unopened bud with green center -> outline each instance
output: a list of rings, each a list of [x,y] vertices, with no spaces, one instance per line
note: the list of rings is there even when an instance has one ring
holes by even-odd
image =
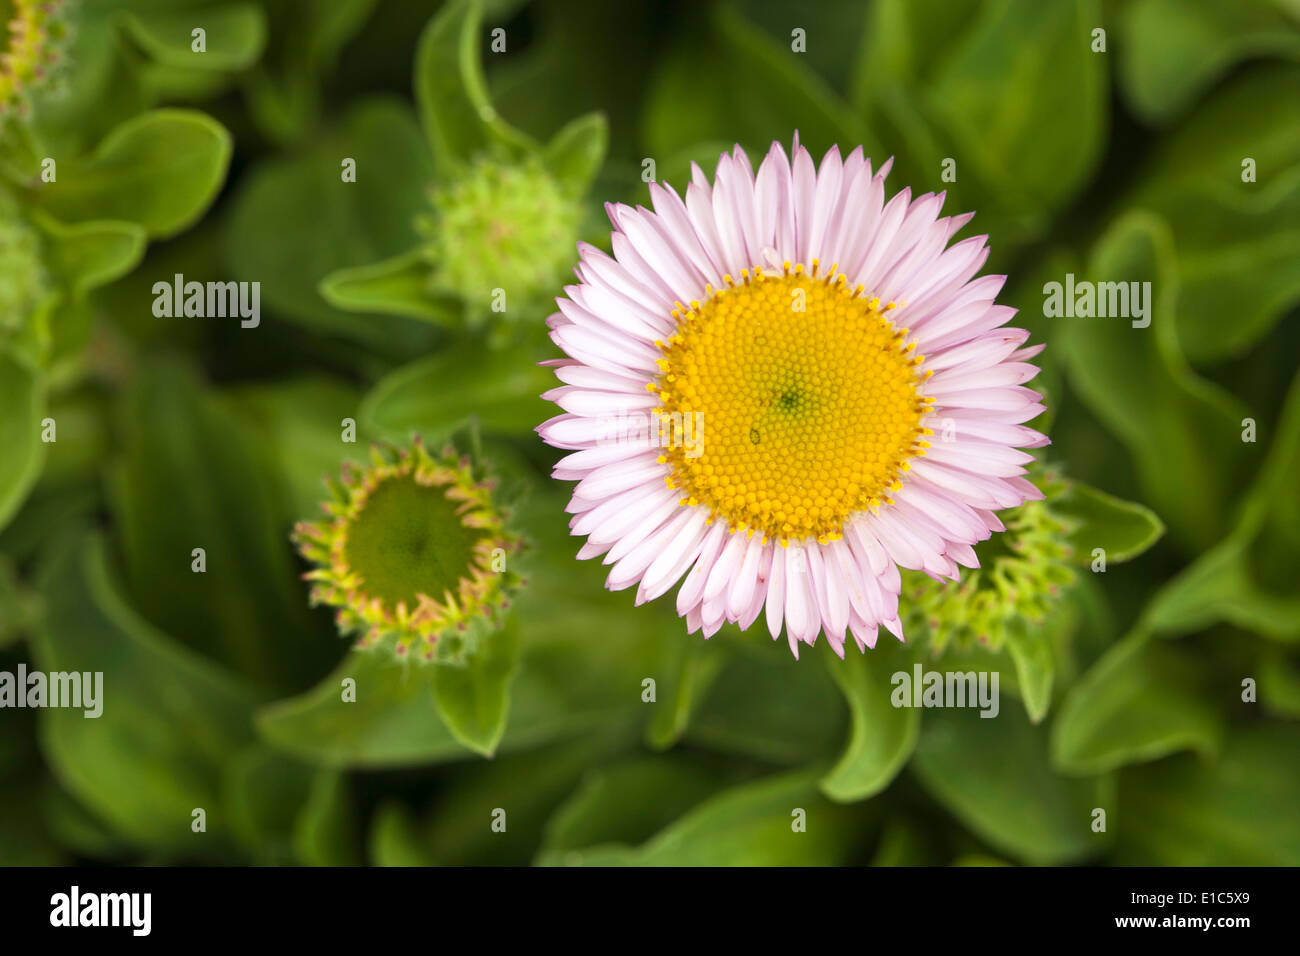
[[[909,625],[927,630],[932,652],[937,655],[950,646],[967,648],[976,643],[996,652],[1002,647],[1009,627],[1019,624],[1041,625],[1046,622],[1066,588],[1076,580],[1068,540],[1073,528],[1070,521],[1053,510],[1052,501],[1069,487],[1058,473],[1049,470],[1032,480],[1046,495],[1042,501],[1031,501],[1000,515],[1007,529],[974,547],[981,567],[963,572],[962,581],[939,581],[912,571],[903,587],[910,600]]]
[[[37,231],[20,216],[16,202],[0,189],[0,340],[21,330],[50,291],[47,274],[42,259],[41,242]]]
[[[434,292],[451,293],[463,300],[471,317],[481,318],[496,310],[510,314],[555,294],[569,270],[583,212],[581,204],[570,198],[540,163],[534,160],[510,166],[481,158],[456,180],[431,192],[434,215],[418,225],[427,238],[426,251],[434,269],[431,281]]]
[[[52,76],[65,59],[69,29],[67,19],[68,0],[0,0],[0,118],[15,114],[21,115],[29,112],[31,96],[37,91],[49,87]]]
[[[388,647],[397,657],[456,662],[473,653],[478,640],[490,640],[522,579],[511,567],[521,541],[507,530],[505,517],[493,502],[494,481],[476,479],[470,461],[447,450],[435,457],[416,439],[409,449],[374,446],[368,466],[357,469],[345,464],[341,481],[327,480],[334,497],[322,507],[330,519],[296,526],[294,539],[304,557],[317,567],[303,576],[313,583],[310,602],[335,607],[339,632],[356,637],[358,648]]]

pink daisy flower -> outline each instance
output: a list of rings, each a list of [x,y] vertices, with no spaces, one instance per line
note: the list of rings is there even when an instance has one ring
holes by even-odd
[[[637,605],[677,588],[675,605],[691,631],[710,637],[728,620],[747,630],[762,614],[774,639],[784,631],[793,653],[823,632],[841,658],[848,634],[864,652],[883,626],[901,641],[899,567],[953,580],[979,564],[973,546],[1004,528],[996,512],[1043,496],[1025,476],[1029,448],[1045,445],[1047,438],[1023,424],[1041,413],[1040,395],[1025,386],[1037,373],[1026,331],[1005,326],[1016,310],[994,303],[1006,276],[975,276],[987,259],[986,235],[948,243],[972,215],[938,218],[945,194],[912,197],[907,188],[886,201],[887,162],[875,173],[859,147],[843,160],[833,147],[818,166],[795,137],[793,160],[775,143],[756,172],[740,147],[720,158],[712,183],[696,165],[684,199],[668,184],[650,184],[653,210],[609,204],[613,256],[581,243],[577,277],[548,321],[552,339],[569,358],[549,362],[562,384],[544,395],[564,411],[537,428],[545,441],[566,451],[553,476],[576,483],[568,509],[572,534],[587,538],[577,557],[603,557],[611,590],[637,586]]]

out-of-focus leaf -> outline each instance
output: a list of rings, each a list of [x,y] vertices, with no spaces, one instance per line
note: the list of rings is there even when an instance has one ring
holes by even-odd
[[[1033,865],[1071,863],[1098,855],[1109,847],[1110,836],[1092,831],[1093,809],[1113,810],[1113,781],[1105,776],[1070,779],[1055,774],[1049,764],[1047,729],[1033,725],[1019,708],[1002,707],[997,718],[986,719],[973,709],[940,708],[925,713],[920,740],[911,767],[932,796],[975,834],[999,850]]]
[[[32,644],[42,671],[102,672],[102,714],[96,718],[85,718],[83,710],[51,708],[41,714],[42,750],[60,780],[79,801],[110,824],[117,833],[137,846],[182,854],[189,858],[222,859],[235,840],[221,794],[221,771],[252,738],[249,720],[254,699],[250,690],[207,661],[174,643],[147,623],[123,602],[110,578],[102,539],[90,537],[69,542],[47,566],[41,582],[47,612]],[[208,829],[201,834],[191,830],[193,810],[204,809]]]
[[[1264,708],[1272,713],[1285,717],[1300,718],[1300,664],[1288,657],[1281,647],[1269,647],[1264,650],[1260,660],[1259,691],[1259,701]]]
[[[0,447],[6,450],[0,460],[0,530],[6,525],[17,511],[40,474],[46,448],[41,439],[43,410],[45,406],[45,383],[42,375],[14,357],[0,352]]]
[[[225,767],[222,794],[232,828],[244,851],[255,862],[265,865],[284,865],[294,862],[291,833],[300,808],[307,796],[311,778],[311,769],[260,744],[254,744],[238,755]]]
[[[314,518],[320,513],[320,504],[329,497],[322,479],[338,474],[343,460],[364,458],[369,438],[364,428],[357,424],[354,443],[345,442],[346,419],[358,419],[359,396],[353,387],[331,378],[313,376],[225,391],[224,396],[233,412],[259,434],[261,449],[270,457],[274,469],[285,485],[289,513],[300,519]]]
[[[871,865],[877,867],[933,865],[942,862],[937,853],[932,834],[924,824],[901,814],[887,818],[879,843],[871,860]]]
[[[435,861],[422,846],[416,823],[410,811],[403,805],[394,801],[381,805],[372,820],[369,838],[369,856],[371,865],[398,867],[420,867],[433,865]]]
[[[1052,762],[1060,771],[1077,776],[1102,773],[1128,764],[1158,759],[1178,750],[1193,749],[1210,756],[1217,751],[1223,734],[1222,717],[1205,694],[1203,677],[1191,660],[1161,643],[1153,643],[1146,633],[1138,632],[1117,644],[1082,677],[1066,698],[1052,727]]]
[[[1136,114],[1149,122],[1162,123],[1187,109],[1199,94],[1236,63],[1249,57],[1276,56],[1300,60],[1300,33],[1275,4],[1263,0],[1134,0],[1120,8],[1118,53],[1121,85]]]
[[[671,755],[637,759],[589,771],[580,785],[547,822],[543,844],[536,862],[543,865],[564,863],[568,851],[611,844],[630,847],[646,840],[714,792],[721,786],[716,775],[698,762]]]
[[[58,785],[51,782],[42,796],[41,814],[49,831],[62,847],[78,856],[96,859],[110,860],[122,856],[129,848],[117,833],[95,816]]]
[[[1300,509],[1294,491],[1295,476],[1300,467],[1300,374],[1293,381],[1267,458],[1246,498],[1231,534],[1158,590],[1144,611],[1142,626],[1157,632],[1178,635],[1191,633],[1221,620],[1265,636],[1289,642],[1300,639],[1300,597],[1296,596],[1285,554],[1294,554],[1300,538]]]
[[[228,260],[237,279],[261,281],[264,308],[313,330],[361,342],[378,351],[399,355],[419,354],[432,341],[432,331],[424,321],[345,312],[327,303],[317,288],[326,276],[340,269],[368,265],[408,252],[420,242],[413,220],[427,207],[425,194],[432,172],[426,148],[409,109],[390,100],[367,100],[347,111],[338,127],[305,150],[258,164],[235,195],[226,240]],[[356,162],[356,182],[343,182],[343,163],[350,159]]]
[[[432,694],[432,666],[402,663],[375,651],[352,651],[336,671],[306,693],[271,705],[259,713],[257,723],[260,734],[273,745],[313,762],[332,767],[376,767],[399,766],[462,758],[467,753],[437,716]],[[354,687],[356,700],[345,699],[345,688],[350,696]]]
[[[121,26],[149,57],[167,66],[191,70],[240,71],[257,62],[266,41],[266,22],[262,9],[254,3],[222,3],[207,6],[201,10],[152,10],[145,14],[125,9],[118,15]],[[204,52],[195,52],[192,31],[198,27],[204,30]]]
[[[593,113],[576,118],[556,133],[541,154],[542,163],[559,184],[566,194],[573,198],[580,198],[585,194],[602,165],[608,144],[608,123],[603,114]]]
[[[480,59],[480,46],[485,39],[482,31],[483,7],[481,0],[451,0],[429,23],[420,38],[414,69],[415,95],[423,127],[440,170],[452,171],[473,159],[476,154],[500,150],[516,158],[535,148],[530,138],[507,124],[497,114],[490,101]]]
[[[318,120],[321,107],[321,74],[332,62],[341,47],[362,28],[377,4],[377,0],[266,0],[265,10],[269,23],[269,36],[265,54],[245,82],[245,91],[250,112],[262,130],[279,143],[299,139]]]
[[[774,644],[756,628],[742,635],[726,629],[711,639],[732,650],[723,669],[696,710],[684,737],[687,743],[723,752],[744,754],[778,764],[805,765],[814,760],[833,757],[842,747],[847,734],[846,708],[827,669],[794,660],[780,644]],[[686,636],[682,625],[678,633],[669,635],[673,640],[699,640],[698,635]]]
[[[1069,323],[1066,336],[1071,383],[1089,408],[1128,447],[1149,500],[1184,547],[1202,548],[1219,539],[1227,529],[1229,516],[1223,503],[1232,501],[1249,464],[1240,435],[1246,410],[1226,392],[1192,374],[1179,350],[1172,306],[1177,298],[1177,279],[1173,269],[1172,241],[1166,224],[1148,213],[1133,213],[1113,225],[1099,241],[1092,256],[1088,277],[1099,282],[1150,282],[1149,327],[1133,327],[1132,320],[1122,317],[1057,319]]]
[[[452,769],[445,779],[447,785],[427,810],[419,829],[419,841],[438,865],[522,865],[531,862],[539,851],[546,823],[594,766],[600,766],[625,749],[634,738],[627,728],[600,728],[591,733],[538,748]]]
[[[802,142],[819,157],[837,143],[845,154],[859,143],[875,156],[881,152],[867,129],[841,98],[796,54],[778,44],[728,4],[714,6],[706,30],[687,34],[678,48],[664,57],[652,83],[642,121],[645,140],[652,156],[662,160],[702,141],[723,139],[764,153],[773,141],[791,142],[792,120]]]
[[[321,668],[330,649],[310,625],[303,588],[298,581],[288,534],[290,517],[280,513],[271,478],[247,431],[180,366],[160,364],[143,368],[124,403],[126,452],[110,483],[111,500],[122,539],[127,584],[142,614],[166,633],[236,669],[256,683],[273,687],[297,679],[302,671]],[[202,548],[205,571],[196,571],[194,549]]]
[[[1107,564],[1127,561],[1140,555],[1153,545],[1163,535],[1164,525],[1156,514],[1141,504],[1127,501],[1078,482],[1072,482],[1066,492],[1053,502],[1053,509],[1076,524],[1070,536],[1073,560],[1080,564],[1091,564],[1093,549],[1100,548],[1105,551]]]
[[[1295,754],[1300,751],[1300,727],[1259,725],[1234,731],[1226,740],[1218,761],[1209,761],[1192,754],[1125,769],[1120,776],[1118,811],[1118,863],[1160,866],[1295,866],[1300,859],[1300,816],[1293,811],[1300,802],[1300,776],[1295,771]]]
[[[431,291],[431,264],[422,249],[416,249],[377,263],[337,270],[327,275],[320,283],[320,294],[331,306],[348,311],[404,316],[443,325],[454,325],[464,310],[456,299]]]
[[[35,201],[65,223],[90,220],[121,220],[139,224],[151,238],[168,237],[181,231],[198,219],[215,197],[225,177],[232,149],[231,136],[220,124],[201,112],[162,108],[138,116],[113,129],[88,158],[69,158],[60,163],[56,182],[41,184],[31,192]]]
[[[0,866],[12,867],[16,866],[29,867],[57,866],[68,862],[65,854],[56,841],[42,815],[47,789],[40,777],[30,774],[10,779],[0,775]]]
[[[362,863],[362,854],[356,830],[355,808],[347,778],[333,770],[323,769],[313,774],[308,795],[293,826],[292,841],[295,855],[298,861],[308,866],[350,866]]]
[[[1300,278],[1292,266],[1300,252],[1300,66],[1275,64],[1248,71],[1224,86],[1155,148],[1132,192],[1122,198],[1120,208],[1139,207],[1158,212],[1171,226],[1180,285],[1175,316],[1180,344],[1193,363],[1211,362],[1242,354],[1268,334],[1280,318],[1300,300]],[[1253,181],[1245,182],[1247,160],[1253,166]]]
[[[951,138],[959,161],[957,180],[972,175],[981,186],[981,217],[991,214],[1010,228],[990,232],[1006,239],[1037,235],[1092,174],[1101,154],[1107,118],[1105,55],[1091,52],[1091,30],[1100,23],[1100,5],[1093,0],[1064,0],[1047,4],[1032,0],[985,3],[947,56],[935,57],[925,46],[919,55],[938,61],[934,78],[923,90],[924,109]],[[938,18],[949,20],[947,10]]]
[[[37,212],[34,218],[46,237],[46,263],[76,295],[112,281],[132,270],[142,259],[146,243],[145,229],[134,223],[115,221],[80,222],[69,226],[49,216]]]
[[[520,347],[495,350],[468,341],[402,367],[382,379],[363,400],[360,420],[383,435],[406,437],[417,431],[432,444],[441,441],[473,416],[486,432],[529,432],[549,417],[556,409],[539,396],[557,383],[550,369],[538,367],[535,356]]]
[[[447,664],[435,666],[432,677],[434,700],[438,714],[456,739],[467,747],[485,756],[493,755],[504,733],[510,704],[510,686],[517,670],[519,655],[518,619],[511,613],[497,631],[480,636],[477,649],[462,665]]]
[[[893,674],[900,671],[910,673],[914,657],[910,650],[885,638],[873,649],[859,655],[852,646],[847,648],[844,661],[834,657],[826,648],[823,656],[850,709],[852,723],[847,746],[839,761],[820,781],[821,791],[836,802],[853,802],[873,796],[886,788],[912,755],[920,729],[920,711],[911,707],[895,707],[891,699],[894,691]]]
[[[828,802],[817,790],[817,774],[801,772],[750,782],[723,792],[701,804],[634,850],[613,845],[567,851],[562,862],[571,865],[681,866],[735,866],[832,865],[846,861],[872,821],[862,810]]]
[[[657,679],[655,709],[646,727],[646,741],[653,749],[662,750],[671,747],[679,741],[689,725],[691,717],[725,664],[724,650],[719,644],[692,640],[669,643],[665,654],[672,659],[666,678]]]

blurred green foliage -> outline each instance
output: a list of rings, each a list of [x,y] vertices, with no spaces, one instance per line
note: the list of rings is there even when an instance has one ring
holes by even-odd
[[[167,862],[290,864],[871,864],[1016,863],[1300,864],[1300,376],[1300,10],[1292,0],[836,0],[821,3],[321,0],[82,0],[56,8],[61,69],[8,104],[0,120],[0,602],[0,667],[105,672],[104,716],[57,709],[0,711],[0,863]],[[562,282],[510,289],[510,323],[492,323],[437,280],[439,244],[427,242],[432,191],[456,185],[478,161],[525,165],[580,209],[580,237],[607,244],[603,201],[645,202],[645,160],[676,186],[735,142],[755,153],[795,132],[815,153],[862,144],[876,161],[895,156],[892,189],[948,190],[948,211],[976,210],[1011,303],[1043,352],[1050,464],[1066,478],[1055,507],[1074,553],[1044,621],[1014,620],[991,645],[914,640],[839,661],[822,644],[796,662],[760,629],[687,638],[668,598],[637,609],[576,554],[551,460],[531,429],[549,414],[545,302]],[[319,480],[374,440],[406,440],[455,440],[491,463],[528,545],[525,588],[493,660],[456,678],[346,649],[325,612],[309,610],[288,530],[325,496]],[[1008,695],[998,715],[892,707],[890,674],[925,668],[1000,671]],[[1152,324],[1043,316],[1043,286],[1065,277],[1152,282]],[[156,316],[151,288],[178,273],[203,281],[260,281],[263,322]],[[355,419],[357,445],[340,441],[344,419]],[[206,549],[206,573],[191,572],[194,547]],[[0,24],[26,5],[0,0]]]

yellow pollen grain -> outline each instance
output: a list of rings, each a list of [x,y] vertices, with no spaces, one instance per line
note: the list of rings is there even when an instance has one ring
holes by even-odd
[[[727,282],[704,301],[675,311],[676,331],[661,347],[660,377],[648,387],[664,402],[661,414],[698,422],[697,442],[663,449],[671,469],[667,485],[682,490],[686,504],[704,506],[735,529],[756,530],[780,542],[813,538],[824,542],[838,539],[849,516],[877,505],[895,491],[911,457],[924,454],[922,417],[930,411],[914,351],[885,315],[895,306],[862,296],[861,285],[851,290],[834,269],[820,279],[801,265],[786,263],[782,274],[743,270],[741,283]]]

